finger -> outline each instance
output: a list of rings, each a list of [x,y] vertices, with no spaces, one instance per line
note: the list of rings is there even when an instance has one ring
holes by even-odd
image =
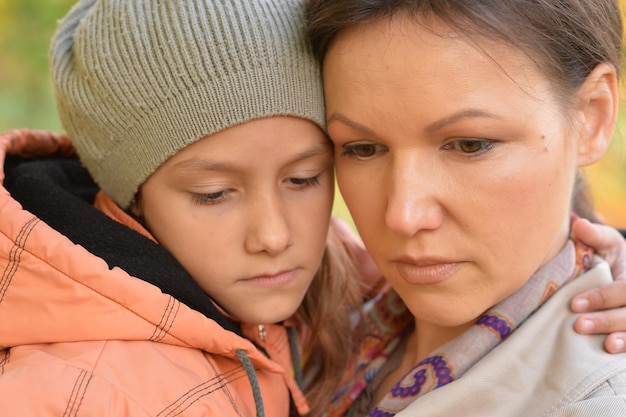
[[[577,295],[572,299],[570,307],[572,311],[580,313],[585,312],[612,309],[622,307],[626,304],[626,281],[622,280],[609,283],[601,287],[594,288]],[[626,331],[626,319],[622,329]]]
[[[575,236],[584,243],[591,247],[604,259],[610,264],[613,276],[616,281],[621,280],[626,280],[626,241],[618,231],[614,228],[609,226],[591,223],[585,219],[575,219],[572,225],[572,231]]]
[[[626,352],[626,333],[620,332],[618,333],[613,333],[608,336],[605,340],[605,349],[610,353],[621,353]]]
[[[623,332],[626,327],[626,307],[599,312],[587,313],[577,318],[574,324],[574,327],[577,332],[583,334],[605,334]]]
[[[612,318],[613,322],[611,322],[611,319],[607,320],[589,315],[578,317],[575,322],[574,327],[577,332],[583,334],[605,334],[609,332],[603,330],[617,326],[619,322],[626,318]],[[617,353],[626,352],[626,332],[612,332],[605,339],[604,346],[608,353]]]
[[[626,242],[619,232],[615,228],[605,225],[591,223],[586,219],[575,219],[572,225],[572,231],[575,237],[580,240],[585,244],[591,247],[606,260],[611,264],[614,259],[617,259],[622,252],[626,253]],[[622,260],[626,264],[626,259]]]
[[[577,218],[572,222],[572,232],[576,238],[580,239],[585,244],[592,247],[598,251],[605,248],[607,237],[607,230],[601,227],[594,227],[587,219]]]

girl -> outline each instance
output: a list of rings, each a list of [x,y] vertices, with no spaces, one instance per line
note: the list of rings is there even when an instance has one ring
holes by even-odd
[[[2,188],[0,250],[0,415],[41,416],[81,415],[116,416],[286,416],[293,413],[314,415],[327,402],[351,350],[348,313],[360,296],[345,243],[360,257],[358,242],[342,242],[334,228],[328,233],[334,186],[331,146],[324,133],[324,111],[320,73],[303,34],[301,1],[214,1],[83,0],[76,5],[60,25],[50,47],[51,70],[61,120],[70,138],[20,131],[2,135],[2,161],[8,153],[6,189]],[[306,382],[300,365],[306,359]]]

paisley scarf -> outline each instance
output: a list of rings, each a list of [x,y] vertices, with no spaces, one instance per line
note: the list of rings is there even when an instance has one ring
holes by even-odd
[[[444,345],[418,363],[402,377],[371,412],[369,417],[381,417],[394,416],[417,398],[458,378],[505,339],[518,327],[560,287],[590,269],[593,250],[578,241],[570,240],[558,254],[538,271],[516,292],[480,316],[471,328],[458,337]],[[407,310],[396,303],[403,303],[393,291],[388,291],[364,310],[364,322],[370,330],[376,327],[375,335],[365,337],[365,344],[361,346],[356,369],[344,378],[341,389],[326,411],[326,416],[341,416],[369,383],[392,352],[399,345],[410,326],[406,321]],[[401,314],[393,318],[392,309]]]

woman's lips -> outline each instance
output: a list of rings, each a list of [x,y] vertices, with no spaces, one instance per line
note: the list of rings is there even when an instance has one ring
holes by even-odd
[[[436,284],[444,281],[456,273],[461,267],[463,263],[445,260],[399,260],[395,262],[400,276],[409,284],[420,285]]]

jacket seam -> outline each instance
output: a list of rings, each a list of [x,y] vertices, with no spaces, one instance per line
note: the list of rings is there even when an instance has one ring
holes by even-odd
[[[64,413],[62,417],[69,417],[76,416],[79,410],[82,403],[88,387],[90,381],[93,375],[85,370],[81,370],[73,386],[71,394]]]
[[[37,217],[33,217],[22,226],[15,240],[11,239],[7,236],[13,244],[9,252],[9,261],[4,270],[0,282],[0,302],[1,304],[12,282],[12,280],[19,268],[22,254],[26,250],[25,246],[27,241],[35,227],[40,221]]]
[[[76,417],[86,395],[88,386],[94,378],[103,381],[115,391],[121,393],[126,400],[133,403],[134,405],[142,410],[147,417],[149,414],[145,409],[123,390],[117,385],[99,375],[97,375],[95,371],[105,351],[109,341],[103,341],[99,354],[91,366],[87,369],[68,361],[64,361],[65,364],[78,370],[79,374],[73,387],[71,396],[64,414],[63,417]],[[75,404],[80,394],[80,399],[76,407],[70,407],[70,404]],[[85,375],[89,375],[89,376],[85,384]]]
[[[39,260],[51,268],[77,284],[89,289],[90,290],[104,298],[116,304],[125,310],[144,320],[157,328],[158,328],[160,323],[156,323],[152,320],[140,315],[134,310],[123,304],[122,304],[117,300],[109,296],[102,293],[93,287],[88,285],[84,282],[76,280],[75,278],[65,272],[61,270],[51,263],[29,250],[25,247],[21,247],[20,253],[20,257],[23,252],[25,252]],[[179,342],[184,346],[191,347],[190,345],[179,338],[169,333],[169,331],[173,325],[173,320],[168,326],[167,333],[171,337]],[[27,223],[33,222],[31,221],[36,220],[31,228],[31,231],[35,228],[33,227],[41,221],[38,218],[34,217]],[[13,241],[4,231],[0,231],[0,233],[15,244],[17,245],[17,242]],[[6,291],[7,286],[6,288],[0,287],[0,297],[2,297]],[[161,313],[163,318],[163,316],[168,307]],[[164,335],[159,339],[161,340],[166,336]],[[0,302],[3,300],[0,298]],[[2,279],[5,280],[4,276]],[[151,340],[149,339],[143,339],[146,340]],[[15,272],[13,270],[13,275]],[[172,296],[168,294],[170,297]],[[177,300],[179,303],[181,302]]]
[[[238,407],[227,385],[225,383],[224,388],[224,392],[233,409],[237,414],[237,415],[242,416],[242,414]],[[211,360],[207,359],[208,364],[212,369],[215,374],[222,380],[224,379],[223,374],[219,373]],[[242,364],[241,367],[235,368],[240,370],[245,371]],[[233,380],[243,378],[244,373],[238,378],[233,378]]]
[[[230,391],[227,386],[232,381],[243,378],[245,374],[243,367],[236,367],[224,373],[218,373],[216,369],[211,365],[216,375],[212,378],[202,383],[195,386],[182,395],[175,401],[158,413],[156,417],[172,417],[180,415],[195,403],[201,399],[221,389],[223,389],[231,404],[231,405],[238,415],[242,415],[231,396]],[[238,373],[242,374],[237,377]]]
[[[154,331],[149,340],[156,342],[160,341],[166,337],[174,323],[179,311],[181,302],[174,297],[170,295],[168,300],[168,304],[162,314],[160,322],[156,326]]]

